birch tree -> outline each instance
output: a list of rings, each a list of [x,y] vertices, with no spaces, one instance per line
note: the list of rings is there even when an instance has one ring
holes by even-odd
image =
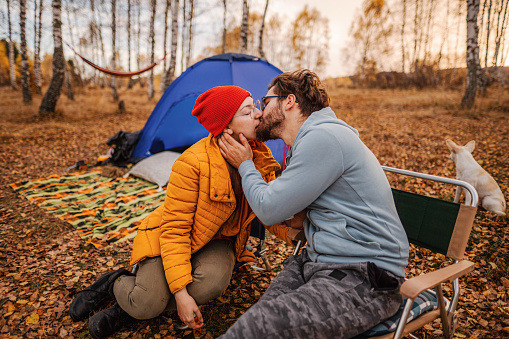
[[[65,81],[67,92],[66,90],[66,95],[70,100],[74,100],[73,87],[72,89],[71,78],[69,68],[69,64],[66,62],[65,61],[64,70]]]
[[[37,0],[34,0],[35,9],[34,12],[34,63],[35,87],[35,92],[38,94],[42,94],[41,83],[42,85],[42,78],[40,62],[40,48],[42,29],[42,24],[43,0],[40,0],[39,9],[37,5]]]
[[[127,32],[128,36],[127,40],[128,46],[128,72],[132,71],[131,70],[131,0],[128,0],[127,24]],[[128,83],[128,89],[131,89],[133,85],[133,81],[132,77],[130,77]]]
[[[508,24],[509,19],[508,10],[509,5],[509,1],[501,1],[500,10],[499,8],[497,22],[495,42],[495,48],[493,58],[492,67],[495,67],[501,84],[503,80],[503,76],[502,72],[503,68],[499,68],[498,66],[503,64],[502,58],[499,59],[500,48],[503,44],[505,35],[505,31]],[[505,2],[505,8],[503,7]],[[502,18],[499,17],[502,15]]]
[[[22,86],[23,102],[26,104],[30,104],[32,101],[32,95],[29,82],[29,71],[28,56],[26,36],[26,0],[20,0],[20,29],[21,43],[20,47],[21,51],[21,80]]]
[[[187,20],[186,16],[187,12],[186,5],[187,1],[185,0],[181,0],[183,1],[182,6],[182,13],[183,19],[181,37],[181,72],[185,71],[184,70],[184,63],[186,51],[187,31]]]
[[[11,24],[10,7],[10,1],[12,0],[7,0],[8,22],[9,47],[9,63],[10,77],[10,81],[12,89],[17,90],[16,78],[15,71],[14,48],[14,44],[12,38],[12,28]]]
[[[248,31],[249,9],[247,1],[247,0],[243,0],[243,12],[241,28],[240,35],[240,39],[241,53],[246,53],[248,40]]]
[[[52,4],[53,18],[53,36],[54,44],[53,61],[52,78],[48,89],[42,100],[39,110],[39,114],[42,116],[47,116],[55,112],[56,105],[59,98],[64,78],[64,72],[65,62],[62,43],[61,16],[61,0],[53,0]]]
[[[164,55],[166,55],[167,49],[167,44],[168,22],[168,17],[169,11],[171,8],[171,0],[166,0],[166,4],[164,20],[164,32],[163,51]],[[167,66],[166,58],[164,58],[163,63],[163,70],[161,79],[160,88],[162,92],[164,91],[165,83],[165,78],[167,74],[166,66]]]
[[[179,4],[179,0],[173,0],[172,7],[172,37],[170,57],[169,67],[167,73],[165,80],[165,84],[164,91],[165,91],[172,81],[175,73],[176,59],[177,44],[178,34],[178,20]]]
[[[113,69],[116,69],[116,0],[111,0],[112,16],[111,31],[112,29],[112,59],[111,63]],[[114,101],[118,101],[119,99],[116,83],[116,78],[112,75],[110,85],[112,89],[112,94]]]
[[[223,14],[223,27],[222,46],[222,54],[226,53],[225,52],[226,43],[227,27],[227,0],[223,0],[224,13]]]
[[[140,44],[141,38],[140,40],[141,28],[141,18],[140,20],[141,14],[141,1],[137,0],[137,6],[138,10],[137,15],[137,62],[137,68],[140,69],[141,55],[140,48]],[[144,87],[144,82],[143,78],[140,74],[138,78],[141,87]]]
[[[194,0],[189,0],[190,2],[189,24],[188,40],[188,42],[187,40],[188,45],[187,49],[185,66],[186,70],[189,66],[191,59],[192,46],[193,30],[194,10]]]
[[[269,3],[269,0],[266,0],[266,2],[263,15],[262,17],[259,35],[259,52],[260,56],[262,59],[266,59],[265,56],[265,54],[263,50],[263,35],[264,31],[265,23],[266,16]]]
[[[407,10],[407,2],[406,0],[402,0],[403,10],[401,28],[400,36],[401,40],[402,60],[402,66],[401,71],[404,75],[405,71],[405,39],[404,41],[405,33],[406,14]]]
[[[151,56],[150,63],[152,64],[154,61],[155,39],[154,27],[155,23],[156,5],[156,0],[151,0],[151,11],[150,32],[149,36],[151,47]],[[149,99],[152,99],[154,96],[154,72],[152,68],[150,71],[149,79],[148,94]]]
[[[477,22],[479,10],[479,0],[467,0],[467,48],[466,53],[467,69],[466,86],[464,95],[461,104],[464,108],[470,108],[474,105],[477,88],[477,82],[478,70],[480,65],[478,39],[478,27]]]

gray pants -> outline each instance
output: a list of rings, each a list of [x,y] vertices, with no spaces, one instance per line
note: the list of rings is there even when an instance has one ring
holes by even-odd
[[[288,258],[285,263],[285,267],[274,280],[260,300],[238,319],[234,325],[220,338],[240,338],[244,339],[255,338],[314,338],[350,338],[362,333],[396,313],[402,301],[398,292],[403,279],[377,267],[373,263],[338,264],[311,262],[304,249],[302,254]]]
[[[177,310],[175,300],[169,289],[165,276],[161,256],[152,258],[148,258],[140,262],[138,270],[135,276],[121,276],[115,281],[113,291],[117,302],[121,308],[134,318],[139,319],[150,319],[160,315],[164,310],[173,311]],[[210,242],[197,252],[191,256],[193,282],[187,285],[187,291],[195,300],[198,305],[204,304],[211,300],[220,296],[229,285],[235,262],[232,242],[225,240],[216,240]]]

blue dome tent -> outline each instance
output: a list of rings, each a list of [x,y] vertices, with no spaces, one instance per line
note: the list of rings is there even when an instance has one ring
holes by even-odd
[[[162,96],[142,130],[137,144],[132,155],[133,158],[144,158],[156,153],[167,150],[184,148],[193,144],[210,133],[198,123],[198,119],[191,114],[195,101],[200,94],[215,86],[236,85],[249,91],[255,101],[261,99],[266,93],[271,80],[281,72],[278,68],[259,58],[242,54],[227,53],[210,57],[196,63],[175,79]],[[282,140],[274,140],[267,143],[277,161],[282,163],[284,156],[284,144]]]

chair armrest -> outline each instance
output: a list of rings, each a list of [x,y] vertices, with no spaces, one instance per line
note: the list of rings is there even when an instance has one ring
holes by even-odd
[[[438,270],[415,277],[408,280],[403,283],[400,289],[401,295],[413,300],[422,292],[427,289],[431,289],[440,284],[447,281],[451,281],[470,272],[474,269],[474,263],[467,260],[464,260],[459,262]]]

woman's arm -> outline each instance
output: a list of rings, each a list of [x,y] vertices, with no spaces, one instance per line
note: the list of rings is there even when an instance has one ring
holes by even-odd
[[[161,223],[161,233],[160,240],[161,254],[166,277],[171,293],[173,294],[182,289],[192,281],[191,270],[191,232],[197,206],[199,191],[199,180],[200,174],[198,158],[195,154],[188,152],[179,157],[173,166],[168,185]]]

